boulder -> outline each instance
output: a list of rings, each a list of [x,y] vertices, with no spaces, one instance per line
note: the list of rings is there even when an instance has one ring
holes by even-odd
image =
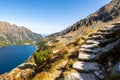
[[[120,76],[120,62],[119,62],[113,67],[112,72],[112,74],[116,76]]]
[[[118,39],[118,40],[112,43],[107,45],[104,47],[103,46],[102,53],[107,53],[111,51],[116,47],[120,45],[117,44],[120,44],[120,39]]]
[[[92,74],[83,73],[79,73],[75,72],[77,73],[71,73],[66,76],[65,76],[64,80],[96,80],[94,75]]]
[[[81,61],[77,61],[73,64],[73,68],[77,69],[79,72],[89,72],[87,73],[91,72],[94,72],[95,70],[99,70],[99,67],[97,62],[85,62]]]
[[[91,54],[80,52],[78,56],[79,61],[80,60],[82,60],[85,61],[83,60],[88,61],[93,60],[97,57],[95,56],[97,55]]]

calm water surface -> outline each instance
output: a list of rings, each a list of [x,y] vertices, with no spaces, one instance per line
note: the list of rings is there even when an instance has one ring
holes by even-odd
[[[3,72],[7,72],[18,66],[18,65],[22,63],[26,60],[33,54],[36,49],[34,46],[26,45],[18,45],[16,46],[9,46],[0,48],[0,74],[5,73]]]

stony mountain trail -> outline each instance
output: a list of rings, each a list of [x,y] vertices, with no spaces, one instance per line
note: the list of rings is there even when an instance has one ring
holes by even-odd
[[[120,27],[119,22],[117,23],[116,24],[103,27],[102,27],[95,32],[93,32],[89,34],[87,40],[86,38],[86,43],[81,46],[80,46],[79,50],[78,61],[74,62],[73,67],[77,71],[79,71],[75,73],[71,73],[65,77],[65,80],[102,80],[100,79],[104,80],[106,73],[105,67],[98,61],[101,55],[104,54],[105,51],[108,51],[113,48],[109,47],[111,48],[106,48],[109,50],[105,50],[107,49],[105,48],[111,44],[111,46],[116,43],[120,41],[120,39],[115,37],[117,34],[117,32],[120,32]],[[110,36],[108,37],[105,36]]]

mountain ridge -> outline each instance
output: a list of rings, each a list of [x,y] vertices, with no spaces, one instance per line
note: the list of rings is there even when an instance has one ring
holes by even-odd
[[[96,24],[100,21],[101,22],[107,22],[112,20],[116,18],[120,15],[120,4],[119,0],[114,0],[112,1],[99,9],[99,10],[92,14],[91,14],[84,19],[81,20],[77,22],[71,26],[59,32],[55,33],[52,34],[47,37],[50,37],[55,36],[64,35],[72,31],[76,31],[77,30],[81,27],[84,26],[88,26],[86,27],[90,26],[89,27]]]
[[[35,33],[23,26],[18,26],[14,24],[11,24],[7,22],[0,22],[0,42],[1,42],[0,46],[9,45],[24,44],[32,44],[32,42],[38,40],[42,39],[42,36],[39,34]]]

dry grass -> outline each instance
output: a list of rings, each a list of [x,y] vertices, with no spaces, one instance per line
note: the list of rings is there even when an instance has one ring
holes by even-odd
[[[56,62],[51,64],[52,66],[49,70],[43,71],[39,73],[37,73],[37,74],[34,78],[33,80],[54,80],[58,77],[59,77],[63,70],[62,69],[65,65],[67,61],[63,60],[58,60],[60,61],[56,61]]]
[[[59,37],[60,40],[58,41],[53,42],[55,43],[50,44],[50,46],[55,46],[55,47],[51,49],[54,51],[56,51],[56,53],[52,55],[50,59],[49,58],[49,63],[47,65],[51,66],[48,68],[45,67],[47,66],[41,67],[46,69],[44,69],[36,74],[34,78],[34,80],[57,80],[64,79],[62,78],[71,72],[73,72],[77,71],[72,68],[72,64],[77,60],[78,54],[79,53],[78,49],[80,45],[84,44],[86,39],[89,34],[90,33],[97,30],[99,28],[95,28],[83,27],[85,26],[81,27],[76,31],[73,31],[69,33],[63,37]],[[65,44],[68,43],[67,45]]]

